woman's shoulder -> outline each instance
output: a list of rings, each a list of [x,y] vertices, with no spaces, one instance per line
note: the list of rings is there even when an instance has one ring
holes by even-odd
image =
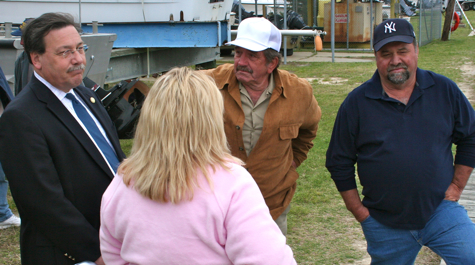
[[[225,167],[220,167],[216,170],[216,174],[215,178],[219,180],[224,180],[222,181],[237,183],[242,182],[253,181],[252,177],[246,169],[242,166],[236,163],[232,162],[225,163]]]
[[[129,192],[129,187],[125,184],[123,180],[123,176],[120,174],[116,174],[106,190],[103,195],[103,203],[106,203],[111,200],[117,195],[115,194],[121,194],[118,196],[123,197],[125,193]]]
[[[213,188],[215,195],[219,197],[232,197],[237,194],[241,193],[244,190],[254,190],[259,193],[260,193],[257,185],[255,181],[246,169],[242,166],[238,164],[234,163],[228,163],[225,168],[221,167],[218,168],[212,178]]]

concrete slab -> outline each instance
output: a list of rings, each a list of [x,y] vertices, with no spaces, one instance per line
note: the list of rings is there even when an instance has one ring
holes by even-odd
[[[470,218],[475,222],[475,169],[472,173],[464,190],[459,201],[459,203],[465,207]]]

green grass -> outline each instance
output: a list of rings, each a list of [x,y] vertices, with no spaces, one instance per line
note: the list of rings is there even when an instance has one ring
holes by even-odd
[[[375,63],[332,63],[316,62],[314,63],[290,63],[280,67],[305,78],[322,78],[325,82],[337,77],[341,82],[337,84],[320,84],[315,80],[311,82],[317,100],[323,113],[314,147],[309,153],[308,159],[298,169],[300,176],[296,193],[293,200],[288,222],[289,227],[287,241],[293,250],[296,259],[299,264],[353,264],[365,257],[365,250],[364,239],[360,226],[346,209],[328,172],[324,167],[326,150],[328,146],[335,117],[341,103],[349,92],[372,76],[376,68]],[[464,75],[460,69],[463,65],[468,64],[475,68],[475,54],[474,50],[475,36],[469,38],[470,29],[468,24],[466,28],[461,27],[453,32],[449,41],[443,42],[437,40],[420,48],[419,61],[419,67],[445,75],[460,84],[465,83],[470,90],[474,90],[475,72],[470,75]],[[0,230],[0,264],[19,264],[19,251],[18,244],[19,228]],[[438,259],[425,248],[417,259],[416,264],[439,264]],[[126,154],[130,152],[133,140],[122,140],[121,144]],[[475,23],[475,11],[468,11],[467,15],[471,21]],[[10,206],[16,211],[13,201],[9,195]]]
[[[363,242],[364,239],[357,223],[346,210],[343,202],[325,166],[325,154],[329,144],[333,125],[337,111],[341,103],[350,91],[371,77],[375,70],[375,63],[316,63],[303,64],[290,63],[281,67],[296,74],[300,77],[313,78],[322,78],[325,82],[331,77],[344,81],[337,84],[323,85],[314,80],[312,84],[316,98],[322,110],[322,118],[320,122],[317,137],[314,141],[314,146],[309,153],[307,161],[300,166],[298,170],[300,175],[298,182],[297,191],[294,197],[289,215],[289,230],[287,239],[299,264],[333,264],[350,263],[361,258],[364,252],[351,242]]]

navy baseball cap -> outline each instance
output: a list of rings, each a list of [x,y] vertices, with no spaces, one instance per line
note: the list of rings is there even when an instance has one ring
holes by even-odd
[[[35,19],[33,18],[26,18],[20,26],[18,30],[12,32],[11,35],[14,36],[22,36],[22,33],[25,28],[28,24],[30,22]]]
[[[380,50],[383,46],[391,42],[397,42],[412,43],[416,37],[413,27],[407,20],[403,19],[388,19],[379,24],[375,29],[373,37],[374,44],[373,47],[376,52]]]

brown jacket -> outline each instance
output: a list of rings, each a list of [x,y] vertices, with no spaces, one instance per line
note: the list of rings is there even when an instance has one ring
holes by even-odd
[[[312,88],[308,82],[286,71],[277,69],[273,71],[275,86],[264,119],[264,124],[260,138],[248,158],[244,149],[242,129],[245,119],[241,104],[239,87],[232,64],[224,64],[214,69],[204,71],[214,78],[223,95],[225,108],[224,122],[227,139],[233,155],[241,159],[246,163],[245,167],[253,177],[261,190],[271,214],[274,219],[280,216],[289,204],[295,192],[298,174],[291,164],[293,160],[298,167],[307,157],[307,153],[313,145],[312,141],[316,136],[318,125],[321,115],[321,111],[313,94]]]

